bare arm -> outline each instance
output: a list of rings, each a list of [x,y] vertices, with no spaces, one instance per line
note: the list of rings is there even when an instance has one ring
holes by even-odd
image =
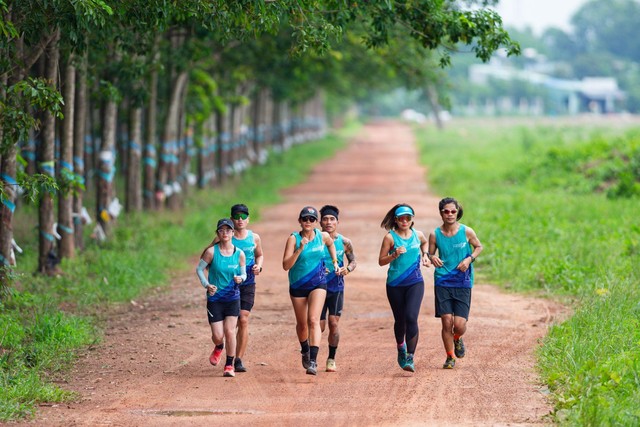
[[[437,248],[435,231],[430,234],[428,240],[428,256],[430,260],[435,267],[442,267],[443,263],[439,256],[436,256],[436,252]]]
[[[341,268],[340,275],[346,275],[352,272],[357,266],[357,264],[352,242],[351,240],[343,236],[344,252],[345,257],[346,257],[348,262],[346,266]]]
[[[388,264],[399,256],[400,256],[399,250],[403,249],[407,249],[403,247],[397,248],[391,253],[390,252],[393,248],[394,245],[393,238],[389,232],[384,237],[382,242],[380,251],[379,256],[379,265],[383,266]]]
[[[297,260],[300,254],[304,249],[304,247],[308,241],[306,238],[302,239],[300,247],[296,249],[296,239],[293,234],[289,236],[286,242],[285,248],[283,256],[283,268],[286,272],[291,269]]]
[[[253,272],[255,276],[259,275],[262,270],[264,260],[263,253],[260,236],[254,232],[254,240],[255,246],[254,253],[255,263],[253,267]]]
[[[419,231],[417,231],[417,233],[421,243],[420,247],[421,251],[421,257],[423,266],[429,267],[431,264],[430,258],[428,257],[429,243],[428,239],[425,236],[423,232]]]
[[[460,271],[464,271],[468,270],[472,262],[474,262],[476,257],[481,253],[483,248],[473,229],[466,227],[465,234],[470,244],[473,248],[471,255],[461,260],[457,267]]]
[[[332,260],[332,263],[334,267],[334,271],[339,272],[340,268],[339,269],[336,251],[333,239],[327,232],[322,232],[323,242],[327,247]]]

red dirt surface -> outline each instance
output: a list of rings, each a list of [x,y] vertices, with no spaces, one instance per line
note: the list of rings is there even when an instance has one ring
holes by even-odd
[[[264,271],[258,278],[256,302],[251,318],[249,348],[243,360],[249,372],[223,379],[221,366],[212,367],[207,360],[212,347],[206,317],[204,293],[193,271],[175,277],[169,289],[159,290],[144,299],[112,311],[104,342],[87,351],[61,386],[78,392],[82,399],[72,404],[40,406],[36,419],[25,424],[49,426],[95,426],[296,425],[401,426],[428,425],[505,426],[551,424],[545,417],[551,409],[534,370],[534,350],[550,324],[564,309],[551,301],[506,293],[487,283],[476,283],[466,338],[467,354],[452,370],[442,370],[445,355],[433,306],[433,270],[423,268],[426,290],[420,317],[420,339],[416,354],[416,373],[406,372],[397,367],[392,315],[385,294],[386,267],[378,267],[377,258],[384,231],[379,225],[387,210],[400,201],[411,204],[416,210],[416,228],[427,233],[441,222],[436,208],[440,196],[429,191],[409,127],[395,122],[371,123],[337,156],[317,166],[306,182],[284,192],[284,203],[262,210],[260,220],[249,227],[261,235],[265,257]],[[318,376],[306,375],[301,363],[286,275],[280,263],[288,234],[299,229],[296,216],[304,205],[320,206],[331,202],[341,209],[339,232],[352,239],[359,267],[347,278],[336,373],[323,372],[328,350],[325,331],[319,358]],[[192,248],[194,269],[202,247]],[[481,224],[474,229],[483,241]],[[473,216],[473,206],[467,206],[467,214]],[[475,264],[482,269],[482,255]],[[210,241],[203,235],[203,248]]]

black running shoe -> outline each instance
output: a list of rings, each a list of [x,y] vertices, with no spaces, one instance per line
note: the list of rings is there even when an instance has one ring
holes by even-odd
[[[302,364],[303,368],[308,369],[310,365],[310,351],[308,351],[303,353],[302,354]]]
[[[462,358],[465,356],[466,350],[462,337],[461,336],[458,340],[454,340],[454,352],[456,357],[458,358]]]
[[[317,365],[316,361],[310,361],[309,364],[308,369],[307,367],[306,373],[310,375],[317,375]]]
[[[444,364],[443,365],[443,369],[453,369],[455,365],[455,359],[452,357],[447,357],[447,358]]]
[[[246,372],[247,370],[240,359],[236,358],[234,364],[234,368],[235,372]]]

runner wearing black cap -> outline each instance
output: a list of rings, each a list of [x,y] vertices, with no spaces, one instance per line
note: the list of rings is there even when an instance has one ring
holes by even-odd
[[[321,339],[320,314],[325,301],[327,284],[325,275],[324,248],[327,247],[332,261],[333,268],[336,272],[339,268],[333,240],[329,234],[316,229],[315,224],[319,220],[318,212],[313,206],[307,206],[300,212],[298,220],[301,227],[300,232],[293,232],[287,239],[283,256],[283,269],[288,272],[290,286],[289,291],[296,318],[296,332],[301,346],[302,364],[308,374],[317,375],[317,356]]]
[[[202,285],[207,291],[207,311],[214,347],[209,359],[210,363],[215,366],[220,362],[222,351],[227,343],[226,352],[227,356],[223,375],[229,377],[235,376],[233,363],[236,349],[236,329],[240,308],[240,295],[239,286],[246,278],[246,258],[244,252],[236,248],[232,243],[234,224],[229,218],[219,219],[217,226],[217,242],[206,247],[196,268],[197,275]],[[206,276],[204,270],[208,271]]]

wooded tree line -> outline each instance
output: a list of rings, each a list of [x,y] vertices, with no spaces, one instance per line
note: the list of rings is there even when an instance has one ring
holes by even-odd
[[[125,212],[180,208],[191,183],[203,188],[220,184],[228,177],[267,159],[268,153],[317,136],[326,126],[326,96],[338,93],[349,99],[371,85],[383,85],[397,79],[416,85],[435,80],[430,52],[438,49],[440,64],[448,64],[448,52],[460,44],[470,45],[477,56],[486,61],[500,46],[515,54],[519,50],[502,28],[500,17],[487,7],[495,1],[414,0],[410,1],[272,0],[183,0],[176,2],[157,0],[119,2],[100,0],[0,0],[0,219],[0,288],[9,285],[15,206],[28,199],[38,204],[39,273],[47,273],[52,268],[51,257],[72,257],[83,245],[83,209],[93,213],[98,235],[109,236],[123,199]],[[125,181],[125,194],[116,194],[116,178]],[[95,190],[94,201],[85,200]]]

